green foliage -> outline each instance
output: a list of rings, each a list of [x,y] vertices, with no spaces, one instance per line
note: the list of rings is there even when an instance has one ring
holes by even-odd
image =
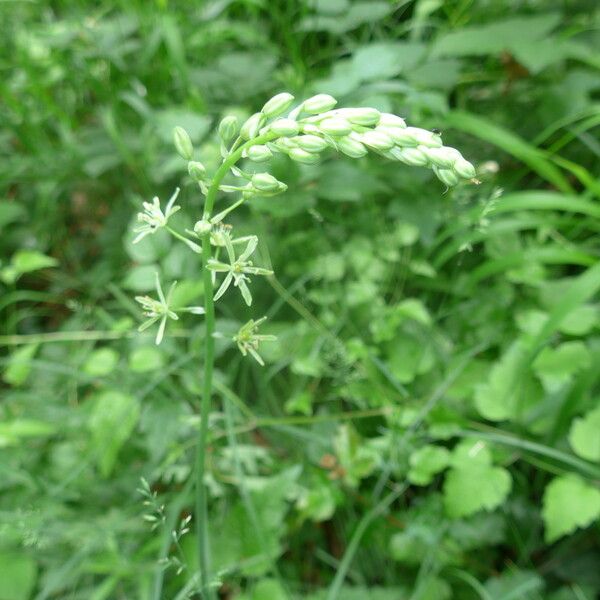
[[[371,106],[401,115],[413,126],[441,130],[444,143],[456,147],[477,167],[478,186],[465,184],[446,192],[433,173],[371,156],[345,160],[324,154],[320,164],[301,164],[277,154],[266,163],[241,162],[249,176],[267,170],[290,187],[284,197],[254,197],[224,222],[261,239],[253,259],[276,273],[253,287],[251,313],[237,293],[224,295],[217,324],[215,380],[206,464],[214,583],[231,600],[302,598],[350,600],[592,599],[600,594],[598,534],[600,519],[600,373],[600,273],[598,237],[599,11],[595,2],[489,2],[352,0],[153,2],[111,0],[83,3],[61,2],[0,2],[0,183],[0,599],[197,598],[194,505],[191,489],[203,361],[202,320],[179,309],[202,304],[204,289],[197,255],[160,231],[133,245],[139,205],[181,189],[172,223],[177,231],[193,230],[203,206],[196,179],[173,149],[172,128],[181,125],[189,134],[194,156],[211,174],[221,161],[218,124],[226,113],[243,122],[283,89],[302,99],[316,93],[334,94],[343,106]],[[131,296],[154,295],[156,271],[163,281],[178,281],[169,304],[177,314],[157,348],[154,331],[136,332],[143,319]],[[269,315],[262,328],[279,339],[259,349],[265,368],[243,358],[230,340],[250,318]],[[230,206],[230,195],[217,198],[216,212]],[[149,483],[145,495],[137,493],[142,475]],[[341,571],[340,588],[329,587]]]

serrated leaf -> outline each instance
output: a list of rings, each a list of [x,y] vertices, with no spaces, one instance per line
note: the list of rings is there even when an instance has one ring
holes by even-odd
[[[587,483],[579,476],[574,474],[554,478],[547,486],[544,492],[542,514],[545,526],[545,537],[547,542],[551,543],[564,536],[572,533],[579,528],[587,527],[600,517],[600,491]]]
[[[584,343],[580,341],[572,341],[561,344],[555,348],[551,348],[547,347],[542,350],[533,363],[532,367],[534,371],[543,382],[546,389],[551,390],[555,390],[571,380],[573,375],[580,370],[587,368],[590,365],[591,359],[590,353]]]
[[[419,485],[427,485],[432,481],[433,477],[444,469],[449,463],[450,452],[444,447],[432,445],[427,445],[412,453],[409,460],[410,468],[408,475],[409,480],[414,484]]]
[[[443,489],[444,495],[444,504],[449,517],[456,518],[467,516],[483,510],[493,510],[504,501],[511,489],[511,478],[509,472],[501,467],[495,467],[479,464],[451,469],[446,475]]]
[[[582,417],[575,419],[572,424],[569,435],[569,441],[575,453],[587,460],[600,462],[600,406]]]

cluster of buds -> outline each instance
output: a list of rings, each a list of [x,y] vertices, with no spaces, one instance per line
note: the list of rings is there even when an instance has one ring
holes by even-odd
[[[334,109],[337,102],[331,95],[320,94],[305,101],[295,108],[285,117],[280,116],[292,105],[293,98],[290,94],[282,93],[271,99],[261,111],[251,116],[242,126],[240,135],[245,141],[267,133],[272,133],[273,139],[267,143],[252,146],[243,155],[256,163],[269,160],[274,153],[284,153],[295,161],[306,164],[319,163],[321,152],[329,148],[353,158],[359,158],[372,151],[390,159],[399,161],[410,166],[429,167],[446,186],[454,186],[462,179],[473,179],[476,173],[472,164],[464,158],[458,150],[444,145],[439,132],[408,126],[401,117],[369,107]]]

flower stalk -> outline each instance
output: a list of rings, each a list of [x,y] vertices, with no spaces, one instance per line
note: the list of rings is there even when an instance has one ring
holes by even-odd
[[[188,174],[206,197],[202,216],[186,234],[198,241],[200,245],[173,228],[169,220],[181,208],[174,205],[179,189],[170,199],[163,213],[158,198],[143,204],[144,210],[138,217],[140,223],[134,243],[162,228],[202,257],[202,275],[204,298],[203,307],[172,308],[171,303],[173,285],[165,297],[157,277],[156,285],[158,300],[146,296],[136,298],[144,308],[147,319],[140,329],[159,323],[156,344],[162,340],[167,322],[178,319],[177,311],[204,315],[204,357],[200,419],[196,449],[194,479],[195,491],[195,519],[199,560],[201,595],[204,600],[215,600],[216,594],[211,579],[207,488],[205,483],[209,417],[211,410],[216,336],[222,337],[215,329],[215,303],[233,286],[239,289],[247,305],[251,306],[250,275],[271,275],[272,271],[255,265],[250,258],[258,244],[257,236],[233,237],[230,226],[223,221],[231,212],[256,195],[271,197],[285,192],[288,187],[268,172],[247,172],[236,165],[241,158],[257,164],[268,162],[274,154],[281,153],[302,164],[314,164],[320,161],[322,152],[331,149],[353,158],[359,158],[371,152],[411,166],[428,167],[448,187],[455,185],[462,179],[474,180],[475,169],[456,149],[444,146],[438,132],[407,126],[403,118],[368,107],[334,109],[338,102],[332,96],[320,94],[306,100],[288,112],[294,101],[292,94],[282,93],[272,98],[240,127],[235,117],[226,116],[217,128],[221,141],[222,163],[210,179],[203,164],[195,160],[192,140],[184,129],[177,127],[174,132],[175,147],[180,156],[188,162]],[[265,363],[258,352],[260,343],[275,341],[275,336],[257,332],[265,317],[245,323],[231,339],[243,356],[251,356],[261,367]],[[239,199],[214,215],[218,192],[242,194]],[[243,184],[224,185],[223,181],[229,173],[247,181]],[[224,276],[215,293],[218,275]],[[223,248],[226,261],[218,258]]]

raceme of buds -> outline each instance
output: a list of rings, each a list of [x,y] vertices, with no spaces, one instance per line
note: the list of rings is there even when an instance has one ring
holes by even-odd
[[[236,135],[238,133],[239,125],[237,117],[230,115],[223,118],[220,123],[218,128],[218,132],[220,137],[224,143],[230,142]]]
[[[282,114],[290,107],[294,100],[294,96],[285,92],[276,95],[267,102],[263,107],[261,111],[268,118],[276,117]]]
[[[191,160],[193,155],[193,145],[189,135],[183,128],[178,126],[174,130],[174,143],[177,151],[180,156],[186,160]]]

